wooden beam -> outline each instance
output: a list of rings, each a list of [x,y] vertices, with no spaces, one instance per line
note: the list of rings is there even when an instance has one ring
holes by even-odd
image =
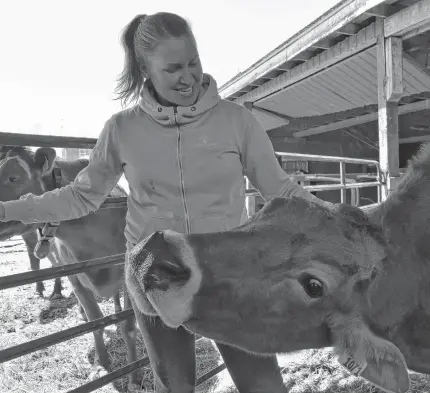
[[[277,120],[278,121],[281,119],[284,123],[284,125],[290,124],[289,123],[292,118],[292,117],[287,115],[276,112],[268,109],[255,106],[254,103],[249,102],[245,102],[244,105],[246,108],[252,112],[254,111],[263,113],[267,116],[271,117]]]
[[[386,100],[389,102],[393,102],[397,105],[404,93],[403,78],[403,62],[402,39],[397,37],[390,37],[385,40],[386,58]]]
[[[338,41],[333,38],[328,38],[321,40],[311,46],[312,48],[323,49],[325,50],[330,48],[336,44],[337,42]]]
[[[43,147],[66,148],[78,148],[89,149],[93,148],[97,141],[97,139],[93,138],[74,137],[62,136],[40,135],[28,134],[12,133],[0,132],[0,145],[7,145],[28,146]]]
[[[357,34],[360,29],[360,28],[358,25],[351,23],[342,27],[337,30],[337,33],[345,35],[353,35]]]
[[[430,135],[423,135],[419,136],[409,137],[399,139],[399,144],[417,143],[426,142],[430,142]]]
[[[309,50],[306,50],[293,57],[291,60],[296,61],[307,61],[311,59],[311,58],[315,56],[315,53]]]
[[[378,112],[368,114],[340,121],[334,123],[311,128],[306,130],[294,132],[293,136],[297,138],[305,137],[324,133],[354,126],[367,123],[378,119]],[[398,112],[400,115],[409,113],[416,112],[423,110],[430,109],[430,100],[422,100],[414,103],[403,105],[398,108]]]
[[[384,24],[382,20],[377,20],[377,74],[378,96],[378,118],[379,140],[379,160],[382,173],[385,174],[387,182],[383,189],[382,196],[382,200],[386,199],[389,193],[395,188],[396,184],[400,178],[399,157],[399,139],[398,116],[398,102],[403,92],[402,72],[395,72],[398,67],[398,63],[402,68],[402,51],[397,48],[401,43],[399,38],[385,38],[384,31]]]
[[[380,4],[375,7],[372,8],[364,13],[366,15],[367,15],[384,18],[388,17],[390,14],[391,8],[392,6],[388,4]]]
[[[397,36],[405,39],[424,32],[430,30],[430,0],[421,0],[421,1],[403,10],[392,15],[384,20],[384,33],[385,37]]]

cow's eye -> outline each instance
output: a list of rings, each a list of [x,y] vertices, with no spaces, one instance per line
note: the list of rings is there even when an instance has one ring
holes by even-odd
[[[309,297],[314,298],[319,298],[323,296],[324,292],[324,287],[321,281],[315,278],[310,276],[306,276],[301,279],[301,283],[306,292]]]
[[[8,178],[9,182],[14,183],[18,181],[19,179],[19,177],[17,176],[11,176]]]

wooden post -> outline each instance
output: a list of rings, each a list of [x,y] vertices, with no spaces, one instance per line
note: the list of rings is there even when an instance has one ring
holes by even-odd
[[[247,197],[246,198],[246,207],[248,215],[248,218],[255,214],[256,208],[256,197],[254,196],[249,196]],[[252,188],[250,181],[249,182],[248,178],[246,178],[245,189],[249,189]]]
[[[399,141],[398,118],[398,103],[403,94],[403,72],[402,49],[402,38],[394,37],[385,38],[384,33],[384,25],[382,20],[377,20],[377,72],[378,94],[379,157],[381,171],[385,175],[387,183],[382,192],[382,200],[386,199],[389,192],[394,189],[399,179]]]

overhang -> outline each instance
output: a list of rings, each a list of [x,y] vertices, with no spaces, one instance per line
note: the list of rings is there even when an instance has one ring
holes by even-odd
[[[404,21],[412,15],[416,21],[415,32],[426,30],[429,18],[430,0],[417,1],[413,0],[360,1],[344,0],[301,31],[264,57],[244,72],[240,73],[219,89],[222,97],[240,104],[247,103],[267,131],[288,124],[290,118],[310,117],[345,111],[377,103],[377,63],[376,59],[377,19],[383,18],[384,27],[388,35],[404,34],[408,38],[411,31],[411,25]],[[430,93],[430,74],[421,62],[415,41],[404,50],[403,69],[404,96],[418,96],[422,93]],[[421,40],[430,39],[424,35]],[[422,47],[429,43],[421,42]]]

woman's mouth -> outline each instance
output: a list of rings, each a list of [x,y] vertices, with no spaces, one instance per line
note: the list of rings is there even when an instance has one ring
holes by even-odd
[[[193,93],[193,88],[191,87],[186,87],[188,88],[181,89],[177,89],[177,90],[182,96],[186,97],[190,97]]]

